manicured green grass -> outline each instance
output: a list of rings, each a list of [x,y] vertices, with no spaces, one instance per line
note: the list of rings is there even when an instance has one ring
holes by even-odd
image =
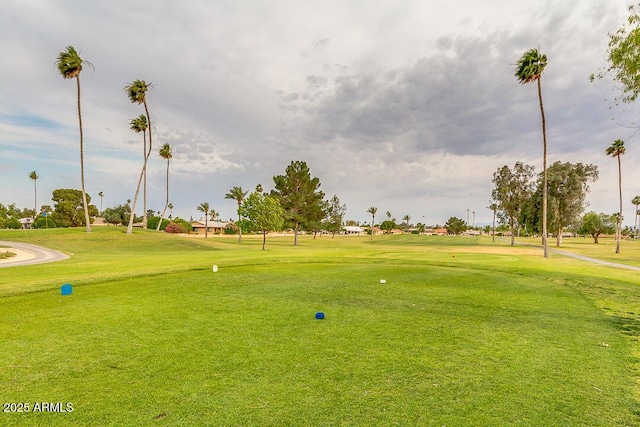
[[[379,238],[302,238],[300,247],[292,247],[292,237],[270,239],[263,253],[260,239],[247,237],[241,246],[232,237],[188,238],[138,231],[131,237],[112,227],[88,233],[75,230],[0,233],[0,239],[37,243],[73,254],[69,260],[44,265],[0,269],[0,383],[4,402],[73,402],[73,413],[1,413],[0,425],[279,425],[573,426],[639,425],[638,389],[640,310],[637,273],[615,270],[557,256],[544,260],[536,247],[512,247],[485,239],[402,236]],[[66,281],[74,285],[73,295],[62,297],[58,287]],[[325,320],[315,320],[316,311],[326,312]]]

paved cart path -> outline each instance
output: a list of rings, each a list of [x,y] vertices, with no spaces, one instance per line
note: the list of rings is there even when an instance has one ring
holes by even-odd
[[[3,259],[0,259],[0,268],[27,265],[46,263],[64,260],[69,258],[69,255],[53,250],[39,246],[30,244],[5,241],[0,241],[0,253],[8,250],[16,254],[15,256]]]

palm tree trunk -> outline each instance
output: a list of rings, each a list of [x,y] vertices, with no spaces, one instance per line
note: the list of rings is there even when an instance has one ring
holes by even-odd
[[[147,227],[147,179],[146,168],[143,179],[143,216],[142,227],[146,229]],[[144,138],[143,153],[143,159],[144,157],[146,162],[147,153],[146,144],[146,137]]]
[[[143,228],[146,228],[147,217],[146,196],[146,175],[147,173],[146,168],[147,162],[149,158],[152,151],[152,124],[146,100],[146,96],[143,103],[147,119],[148,128],[149,134],[149,148],[146,154],[145,159],[145,168],[144,172],[145,176],[145,184],[144,205],[143,224]]]
[[[374,230],[375,216],[376,215],[372,214],[372,218],[371,231],[371,239],[369,240],[373,240]]]
[[[615,253],[619,253],[620,251],[621,228],[622,218],[622,198],[621,175],[621,164],[620,153],[617,157],[618,162],[619,174],[619,215],[617,221],[616,247]]]
[[[169,160],[167,157],[166,183],[166,200],[165,205],[161,214],[160,219],[157,226],[156,231],[160,231],[160,229],[164,215],[168,206],[169,202]]]
[[[34,221],[38,214],[37,207],[37,179],[38,178],[34,179]]]
[[[495,223],[496,215],[496,211],[494,208],[493,213],[493,217],[492,234],[492,242],[495,242]]]
[[[135,214],[137,201],[142,180],[146,170],[146,158],[145,160],[145,164],[144,164],[140,175],[138,181],[134,198],[130,217],[126,234],[132,234],[132,230]]]
[[[635,232],[635,236],[637,239],[638,231],[638,205],[634,205],[635,207],[635,216],[634,214],[635,219],[634,228]]]
[[[89,216],[88,207],[85,188],[84,167],[83,137],[83,131],[81,111],[81,92],[80,85],[79,72],[76,76],[77,88],[77,100],[78,112],[79,124],[80,146],[80,156],[81,178],[81,184],[83,205],[85,217],[86,227],[86,232],[91,232],[90,220]]]
[[[542,125],[543,141],[543,193],[542,232],[543,254],[544,258],[548,258],[547,226],[547,203],[548,199],[547,190],[548,183],[547,182],[547,152],[546,129],[546,122],[543,105],[541,85],[541,80],[539,76],[537,80]]]
[[[241,222],[241,214],[240,216],[241,203],[242,202],[238,201],[238,223],[239,239],[239,243],[243,242],[242,241],[242,229],[240,224]]]

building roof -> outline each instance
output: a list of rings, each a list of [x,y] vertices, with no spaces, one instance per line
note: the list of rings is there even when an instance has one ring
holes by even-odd
[[[230,222],[215,221],[211,221],[211,220],[207,222],[206,226],[210,228],[226,228],[229,223]],[[189,224],[193,227],[205,227],[205,220],[203,219],[199,219],[201,220],[193,221]]]

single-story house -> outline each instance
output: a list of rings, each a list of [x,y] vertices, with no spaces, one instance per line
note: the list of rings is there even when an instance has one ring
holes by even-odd
[[[344,235],[367,235],[366,230],[359,226],[345,226],[343,227],[344,231]]]
[[[223,234],[225,228],[230,227],[236,227],[232,222],[213,221],[211,220],[206,222],[206,226],[204,218],[196,221],[192,221],[190,224],[196,234],[205,235],[205,228],[206,228],[207,233],[216,234]]]
[[[430,228],[426,228],[424,234],[427,235],[433,235],[444,236],[448,234],[447,229],[445,228],[435,228],[437,229]]]

